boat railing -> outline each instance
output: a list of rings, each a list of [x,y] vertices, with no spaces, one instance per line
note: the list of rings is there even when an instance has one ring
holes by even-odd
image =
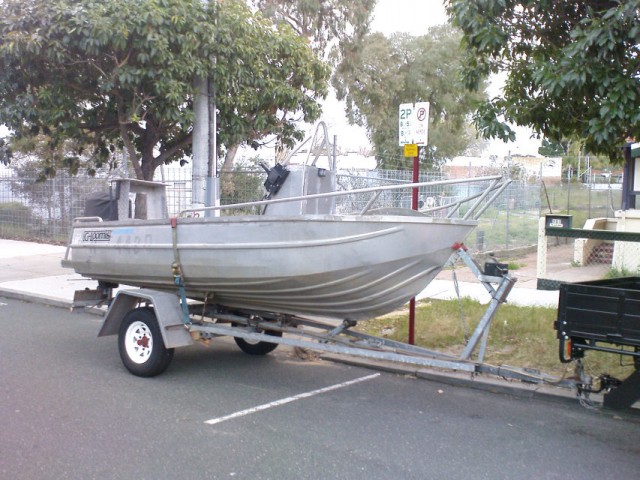
[[[298,154],[306,144],[310,142],[308,149],[306,158],[303,164],[308,165],[315,166],[322,155],[326,155],[328,166],[330,171],[336,171],[335,152],[335,143],[332,145],[329,140],[328,126],[322,121],[317,124],[313,137],[308,137],[289,154],[283,163],[284,166],[288,165],[292,158]]]
[[[408,183],[397,185],[388,185],[306,195],[231,204],[185,209],[180,211],[179,216],[189,216],[200,212],[233,210],[281,203],[296,202],[318,199],[340,197],[361,194],[371,193],[372,196],[364,207],[357,214],[363,215],[370,211],[381,193],[388,191],[409,190],[421,188],[487,182],[488,186],[481,191],[442,205],[428,206],[418,211],[425,214],[441,211],[447,211],[446,218],[452,218],[459,210],[462,205],[473,202],[462,218],[466,220],[477,220],[482,213],[489,207],[512,181],[501,176],[485,176],[482,177],[432,181],[426,182]]]
[[[73,221],[75,222],[73,223],[82,222],[102,222],[103,218],[99,216],[88,216],[86,217],[74,217]]]

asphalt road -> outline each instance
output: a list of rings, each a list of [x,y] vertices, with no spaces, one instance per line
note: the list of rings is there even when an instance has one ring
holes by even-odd
[[[131,376],[120,363],[115,337],[96,338],[101,319],[91,315],[70,313],[66,310],[0,298],[0,479],[384,479],[637,479],[640,471],[640,419],[635,415],[586,410],[575,403],[520,398],[457,387],[330,362],[301,360],[284,347],[263,358],[243,354],[228,338],[217,341],[209,348],[198,346],[178,350],[168,371],[152,380]]]

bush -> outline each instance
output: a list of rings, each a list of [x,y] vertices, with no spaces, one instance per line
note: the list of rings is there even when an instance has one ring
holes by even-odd
[[[18,202],[10,202],[6,203],[0,203],[0,237],[5,238],[13,238],[20,239],[29,237],[29,226],[33,224],[33,214],[30,208]]]
[[[30,208],[18,202],[10,202],[6,203],[0,203],[0,227],[9,226],[22,226],[30,224],[33,219],[33,214]]]

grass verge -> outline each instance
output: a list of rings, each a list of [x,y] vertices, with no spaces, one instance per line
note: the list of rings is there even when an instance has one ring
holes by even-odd
[[[559,362],[558,343],[553,325],[557,315],[556,308],[534,307],[524,307],[502,304],[498,310],[492,322],[484,362],[491,364],[536,369],[549,374],[560,376],[565,373],[566,365]],[[415,343],[420,346],[454,354],[462,353],[465,345],[465,339],[471,336],[475,327],[488,307],[468,298],[462,298],[460,303],[456,300],[431,300],[418,303],[416,310]],[[595,376],[606,373],[623,380],[634,371],[630,357],[591,351],[585,354],[584,365],[588,374]],[[408,337],[408,312],[399,312],[360,323],[357,329],[368,334],[406,342]],[[569,364],[568,375],[573,374],[573,364]]]

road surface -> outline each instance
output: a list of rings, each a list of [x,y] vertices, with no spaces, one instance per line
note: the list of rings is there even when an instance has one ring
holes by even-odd
[[[120,363],[115,337],[96,338],[101,318],[0,297],[0,420],[0,479],[451,479],[637,479],[640,471],[640,418],[636,415],[587,410],[574,403],[526,399],[447,385],[358,367],[296,357],[290,349],[281,348],[263,358],[243,354],[229,339],[220,339],[207,348],[199,345],[178,350],[168,371],[150,380],[131,376]]]

